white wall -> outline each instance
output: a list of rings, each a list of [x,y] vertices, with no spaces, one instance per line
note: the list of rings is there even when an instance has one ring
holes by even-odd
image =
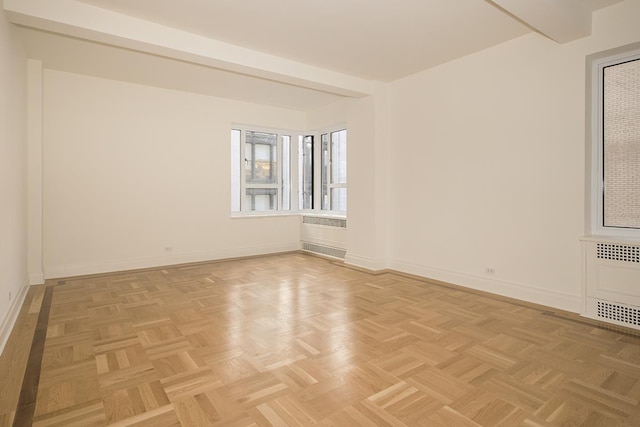
[[[640,40],[640,1],[629,0],[595,13],[592,36],[562,46],[534,33],[395,82],[390,87],[390,143],[393,148],[391,174],[394,183],[392,223],[393,249],[391,266],[404,271],[574,311],[580,310],[580,238],[584,229],[585,107],[585,55]],[[495,268],[495,274],[486,274],[486,267]]]
[[[321,130],[325,128],[337,125],[343,125],[346,123],[346,119],[350,103],[349,99],[345,99],[308,112],[306,114],[306,129],[311,131],[316,130]]]
[[[287,110],[45,69],[43,113],[44,227],[44,270],[47,278],[291,250],[299,248],[298,218],[294,216],[232,219],[230,215],[230,128],[232,122],[303,130],[306,119],[305,113]]]
[[[345,262],[373,270],[386,268],[388,255],[387,251],[388,205],[387,182],[388,159],[387,131],[386,126],[388,118],[386,88],[380,85],[373,96],[351,101],[348,113],[348,194],[347,253]]]
[[[307,129],[315,129],[345,123],[348,131],[348,176],[347,180],[348,196],[346,240],[347,252],[345,259],[347,263],[374,270],[379,270],[387,267],[388,247],[388,161],[387,131],[388,109],[386,85],[380,83],[376,85],[373,95],[358,99],[352,99],[335,103],[326,107],[307,113]]]
[[[8,23],[4,11],[0,9],[0,94],[0,170],[0,352],[3,347],[25,293],[27,284],[26,225],[26,56],[13,26]]]

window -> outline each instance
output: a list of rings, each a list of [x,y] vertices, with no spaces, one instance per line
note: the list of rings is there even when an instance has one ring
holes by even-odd
[[[237,128],[231,130],[231,211],[237,213],[287,211],[323,211],[345,215],[347,207],[347,129],[320,133],[320,138],[315,134],[302,134],[291,132],[269,131]],[[291,142],[298,138],[297,146]]]
[[[248,130],[232,129],[231,134],[231,159],[232,187],[231,204],[233,212],[266,211],[289,210],[290,206],[291,181],[290,164],[291,136],[276,133]]]
[[[340,130],[329,133],[322,134],[321,138],[322,144],[322,171],[321,175],[322,187],[322,209],[338,212],[346,212],[347,208],[347,134],[346,130]]]
[[[591,138],[591,162],[590,166],[591,182],[590,191],[591,207],[591,232],[597,234],[634,237],[640,237],[640,50],[632,51],[627,51],[592,60],[591,75],[592,83]]]

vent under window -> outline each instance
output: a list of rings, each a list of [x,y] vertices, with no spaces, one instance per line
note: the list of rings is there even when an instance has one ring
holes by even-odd
[[[344,259],[346,254],[346,250],[313,243],[307,242],[302,242],[302,250],[312,252],[329,256],[337,258]]]
[[[317,225],[329,226],[333,227],[346,228],[346,220],[337,218],[316,217],[312,216],[303,216],[303,223]]]
[[[597,258],[602,259],[626,262],[640,263],[640,246],[635,246],[618,244],[598,243],[597,246]]]
[[[640,326],[640,311],[638,308],[625,306],[621,304],[607,302],[601,301],[597,301],[597,317],[615,321],[635,326]]]

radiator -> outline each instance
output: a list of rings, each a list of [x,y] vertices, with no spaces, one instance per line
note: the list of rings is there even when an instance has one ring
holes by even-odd
[[[340,259],[344,259],[346,252],[346,219],[328,217],[303,215],[301,222],[301,250]]]
[[[583,280],[585,291],[584,315],[590,318],[640,330],[640,243],[621,240],[586,238],[582,240],[583,250]]]

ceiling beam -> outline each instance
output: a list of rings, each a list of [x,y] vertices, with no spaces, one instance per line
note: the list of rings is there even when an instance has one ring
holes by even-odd
[[[559,43],[566,43],[591,35],[592,11],[585,7],[583,0],[489,0],[504,10],[513,15],[547,37]]]
[[[350,97],[362,97],[371,94],[374,82],[349,75],[294,61],[201,36],[97,7],[74,0],[4,0],[4,8],[11,22],[15,24],[105,44],[111,45],[252,76]]]

